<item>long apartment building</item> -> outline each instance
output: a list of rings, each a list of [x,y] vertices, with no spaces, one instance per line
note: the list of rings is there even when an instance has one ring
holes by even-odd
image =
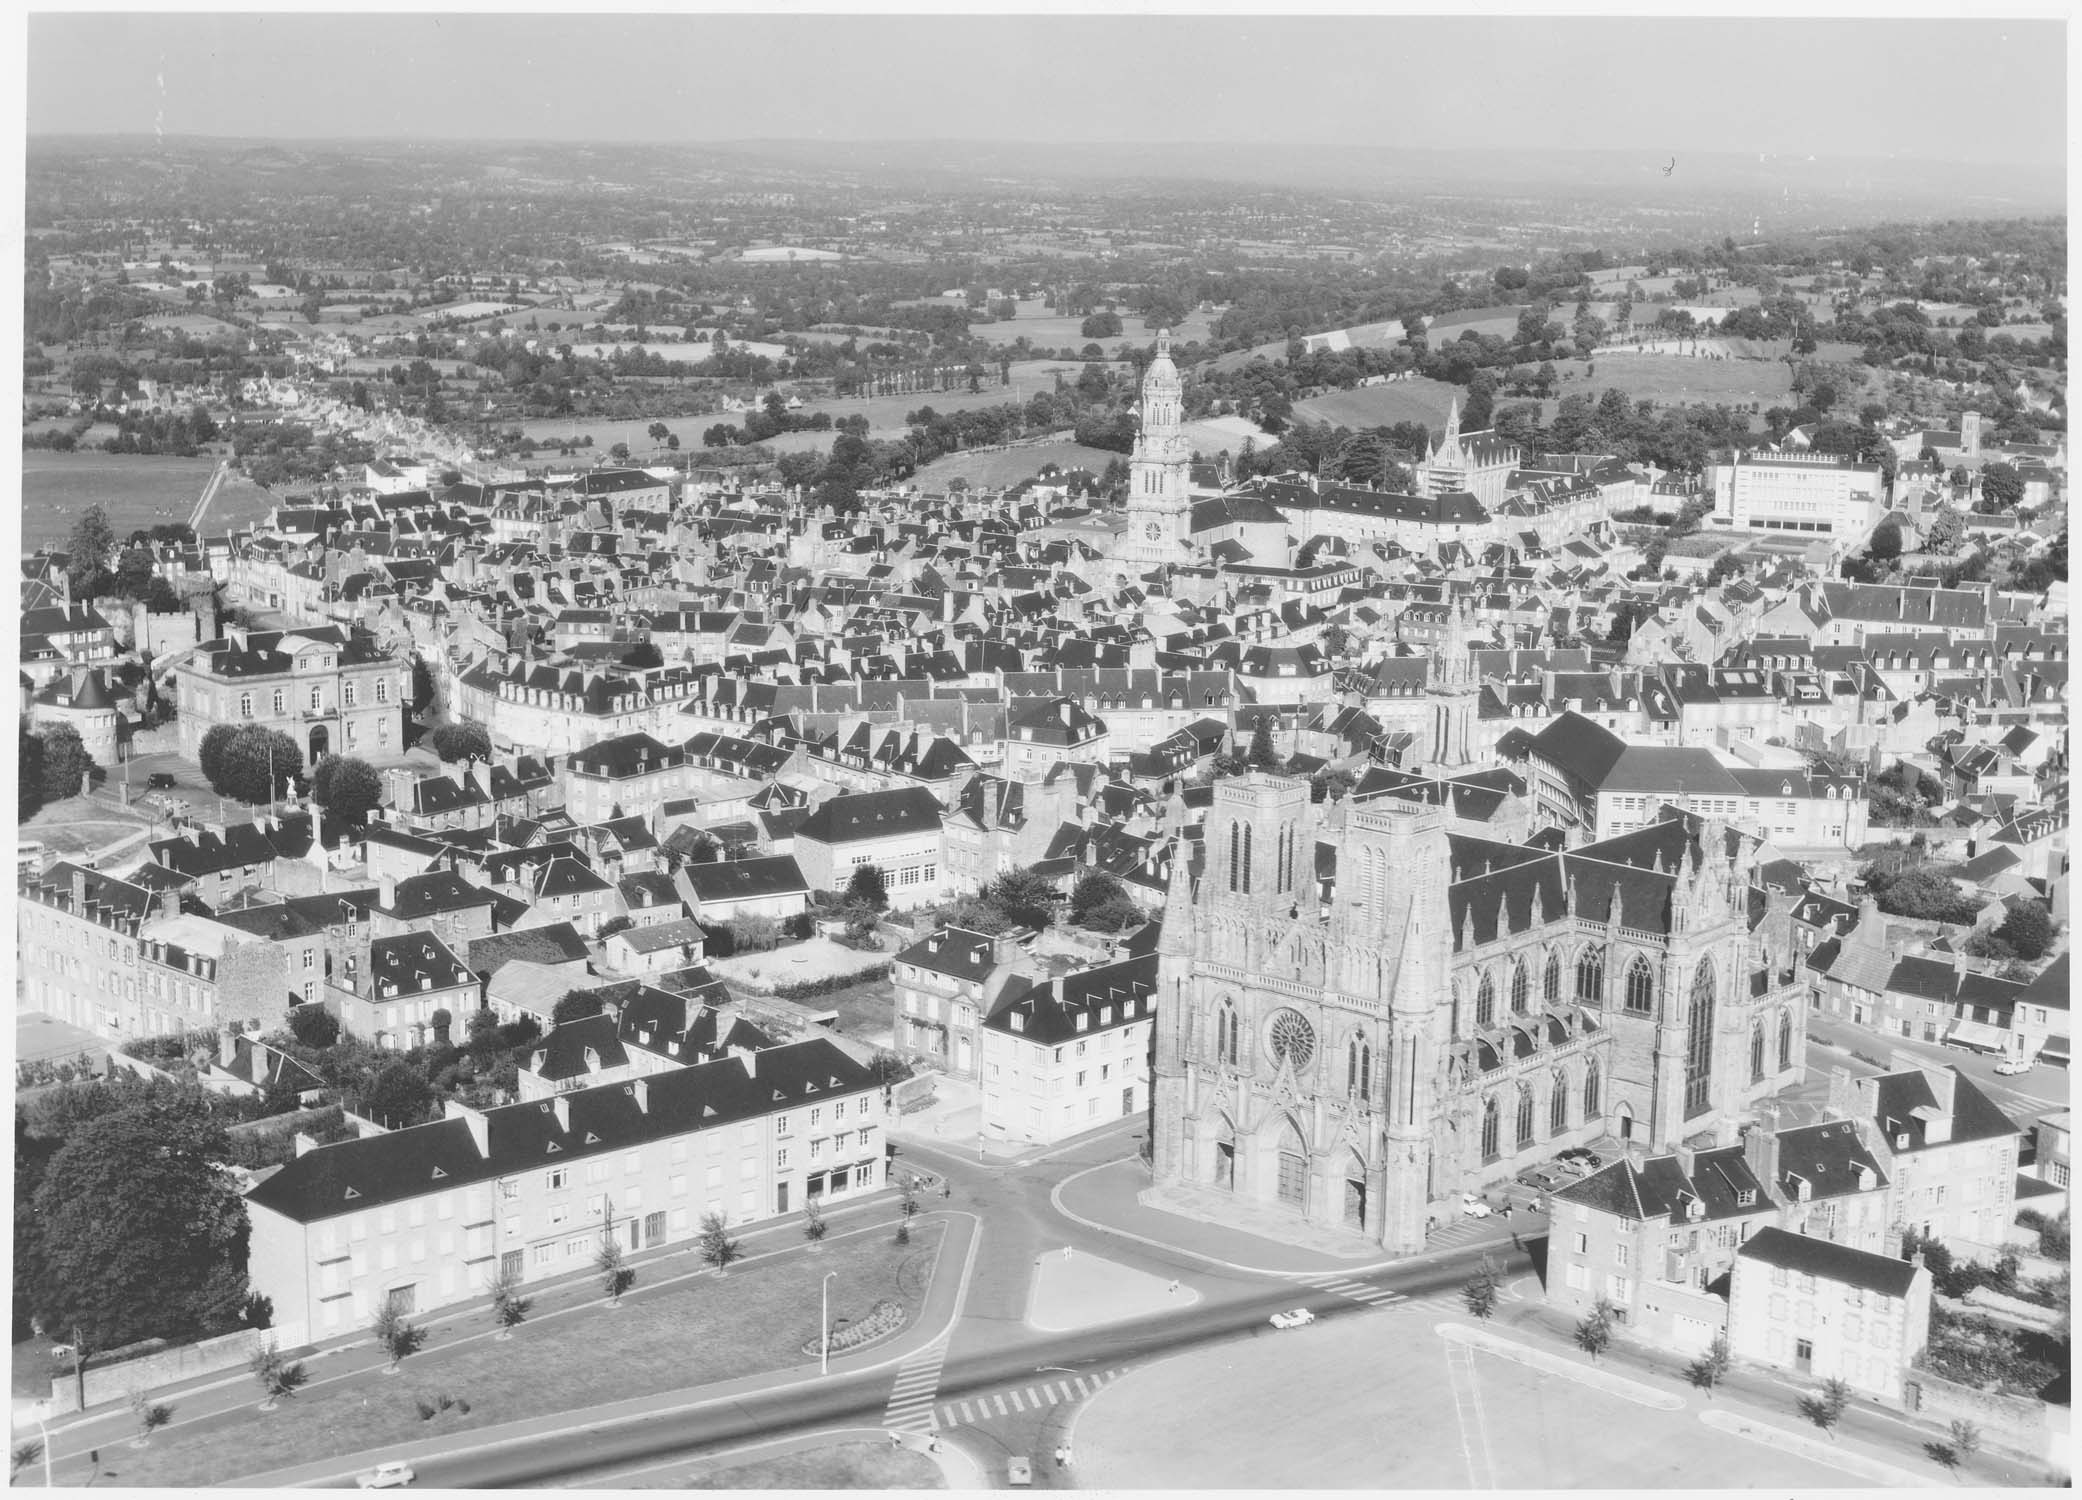
[[[691,1242],[711,1212],[738,1226],[798,1211],[809,1201],[866,1193],[884,1185],[885,1106],[878,1078],[826,1038],[812,1038],[760,1051],[740,1050],[700,1063],[481,1111],[453,1104],[443,1120],[308,1150],[255,1186],[246,1199],[252,1223],[249,1271],[255,1289],[273,1301],[279,1325],[302,1325],[310,1339],[360,1328],[385,1304],[415,1314],[477,1298],[502,1271],[526,1283],[589,1270],[606,1237],[631,1251]]]

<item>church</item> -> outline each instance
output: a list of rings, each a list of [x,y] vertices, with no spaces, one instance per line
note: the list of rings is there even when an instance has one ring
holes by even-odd
[[[1218,782],[1197,860],[1174,858],[1161,941],[1153,1106],[1156,1186],[1214,1187],[1320,1227],[1345,1229],[1400,1255],[1423,1249],[1429,1222],[1457,1215],[1460,1194],[1500,1183],[1565,1148],[1609,1137],[1662,1152],[1700,1137],[1729,1142],[1749,1111],[1802,1076],[1806,1029],[1790,927],[1753,886],[1756,841],[1688,814],[1575,850],[1449,834],[1437,807],[1396,799],[1314,805],[1305,782],[1257,772]]]
[[[1144,373],[1137,438],[1131,455],[1126,526],[1115,553],[1117,559],[1144,565],[1189,564],[1199,560],[1190,542],[1192,521],[1191,452],[1183,432],[1182,380],[1170,353],[1170,332],[1167,328],[1158,333],[1155,357]]]

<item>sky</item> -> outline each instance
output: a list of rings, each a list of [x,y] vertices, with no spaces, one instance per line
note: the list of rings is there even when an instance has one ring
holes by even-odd
[[[694,142],[757,139],[1038,141],[1767,152],[2049,165],[2065,161],[2068,40],[2062,20],[1544,16],[1449,18],[1371,14],[1258,16],[1201,14],[632,14],[37,13],[28,19],[27,79],[29,133],[168,134],[270,138],[507,139]]]

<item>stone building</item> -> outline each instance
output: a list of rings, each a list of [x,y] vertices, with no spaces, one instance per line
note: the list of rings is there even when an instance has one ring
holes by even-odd
[[[1422,1248],[1429,1218],[1452,1211],[1461,1192],[1504,1180],[1561,1149],[1610,1134],[1661,1151],[1720,1131],[1801,1075],[1806,1030],[1792,965],[1750,884],[1756,845],[1716,823],[1681,815],[1638,833],[1568,852],[1449,834],[1436,807],[1390,799],[1352,808],[1325,850],[1306,783],[1258,773],[1218,783],[1197,871],[1174,859],[1162,938],[1153,1140],[1158,1184],[1211,1185],[1322,1226],[1351,1229],[1397,1253]]]

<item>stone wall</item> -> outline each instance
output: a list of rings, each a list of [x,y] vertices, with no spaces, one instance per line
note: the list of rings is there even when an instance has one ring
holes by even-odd
[[[138,1390],[148,1392],[195,1376],[245,1367],[255,1350],[271,1344],[287,1353],[305,1344],[305,1330],[301,1324],[287,1324],[268,1329],[245,1329],[210,1339],[166,1349],[140,1358],[98,1367],[90,1361],[84,1376],[86,1408],[129,1399]],[[52,1381],[51,1416],[57,1416],[81,1410],[79,1377],[68,1374]],[[256,1402],[261,1398],[257,1384],[254,1388]]]
[[[2056,1423],[2044,1401],[2000,1395],[1949,1381],[1927,1370],[1912,1368],[1904,1373],[1904,1407],[1924,1420],[1943,1428],[1955,1419],[1971,1422],[1980,1429],[1984,1444],[2044,1461],[2064,1471],[2067,1466],[2067,1425],[2064,1411]]]

